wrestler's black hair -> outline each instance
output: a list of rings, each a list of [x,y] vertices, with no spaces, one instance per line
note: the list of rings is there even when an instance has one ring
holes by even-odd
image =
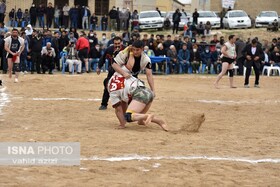
[[[137,40],[133,42],[132,46],[136,48],[143,48],[143,42],[141,40]]]

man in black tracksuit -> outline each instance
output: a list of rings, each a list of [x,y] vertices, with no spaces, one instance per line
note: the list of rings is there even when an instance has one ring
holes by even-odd
[[[100,106],[99,110],[106,110],[107,108],[109,97],[109,93],[107,89],[107,84],[110,79],[115,72],[111,65],[112,65],[113,59],[119,52],[120,51],[124,49],[124,46],[121,45],[122,39],[119,37],[115,37],[113,40],[114,44],[110,46],[106,49],[104,53],[100,59],[98,63],[97,73],[98,75],[100,74],[100,70],[105,63],[105,62],[107,59],[109,63],[108,66],[108,74],[106,78],[105,78],[103,82],[104,86],[104,90],[102,100],[101,106]]]
[[[42,63],[41,52],[43,45],[43,40],[41,34],[36,31],[33,31],[33,35],[30,42],[29,48],[31,52],[32,56],[32,61],[31,74],[33,74],[35,70],[35,65],[36,63],[36,68],[37,74],[41,74],[41,65]]]

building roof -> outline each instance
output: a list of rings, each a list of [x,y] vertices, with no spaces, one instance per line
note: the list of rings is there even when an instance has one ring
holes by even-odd
[[[182,4],[185,4],[183,5],[187,4],[191,4],[192,0],[176,0],[178,1]]]

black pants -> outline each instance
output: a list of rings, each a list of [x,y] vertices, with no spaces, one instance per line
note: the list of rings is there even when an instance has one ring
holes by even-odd
[[[242,57],[238,59],[237,60],[237,64],[239,68],[238,69],[238,75],[243,75],[243,68],[245,59],[246,58]]]
[[[248,85],[249,83],[249,78],[251,74],[251,67],[253,67],[255,72],[255,85],[258,85],[259,83],[260,67],[260,62],[250,61],[246,61],[246,74],[245,81],[244,85]]]
[[[47,27],[47,28],[51,28],[53,19],[53,17],[47,17],[47,25],[46,23]]]
[[[173,35],[175,30],[176,30],[176,35],[178,32],[179,22],[174,22],[173,25]]]
[[[46,55],[43,55],[42,58],[42,69],[44,74],[48,69],[50,74],[54,68],[54,58]]]
[[[30,22],[33,28],[34,27],[36,26],[36,18],[37,20],[36,16],[30,16]]]
[[[63,16],[63,24],[65,28],[68,28],[69,22],[69,16]]]
[[[103,82],[104,88],[102,99],[102,103],[101,104],[102,106],[106,106],[107,108],[109,97],[110,99],[109,91],[108,93],[107,86],[109,80],[110,80],[114,73],[114,71],[110,70],[109,71],[109,72],[107,76],[104,80]]]
[[[31,72],[34,72],[35,70],[35,63],[36,65],[36,69],[37,73],[41,73],[41,69],[42,59],[41,52],[33,52],[32,55],[32,65]]]
[[[4,13],[0,13],[0,22],[3,23],[4,21],[5,16]]]
[[[59,56],[60,52],[59,51],[55,51],[56,55],[57,54],[55,58],[54,59],[54,65],[55,65],[57,70],[60,71],[60,54]]]

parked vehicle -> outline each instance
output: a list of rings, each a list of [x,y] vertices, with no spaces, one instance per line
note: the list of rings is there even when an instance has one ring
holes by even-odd
[[[139,15],[139,26],[140,30],[147,29],[163,29],[163,20],[158,11],[141,11]]]
[[[205,25],[208,20],[211,24],[212,28],[220,28],[221,26],[221,21],[220,17],[218,17],[216,13],[212,11],[198,11],[199,15],[198,20],[198,25],[201,21]]]
[[[251,28],[252,25],[251,20],[246,12],[242,10],[230,10],[232,11],[228,11],[224,17],[223,20],[224,27],[229,29],[236,28]]]
[[[276,19],[278,23],[279,21],[278,13],[275,11],[261,11],[259,15],[256,18],[255,22],[255,26],[256,28],[259,27],[268,27],[268,25],[271,25]]]

